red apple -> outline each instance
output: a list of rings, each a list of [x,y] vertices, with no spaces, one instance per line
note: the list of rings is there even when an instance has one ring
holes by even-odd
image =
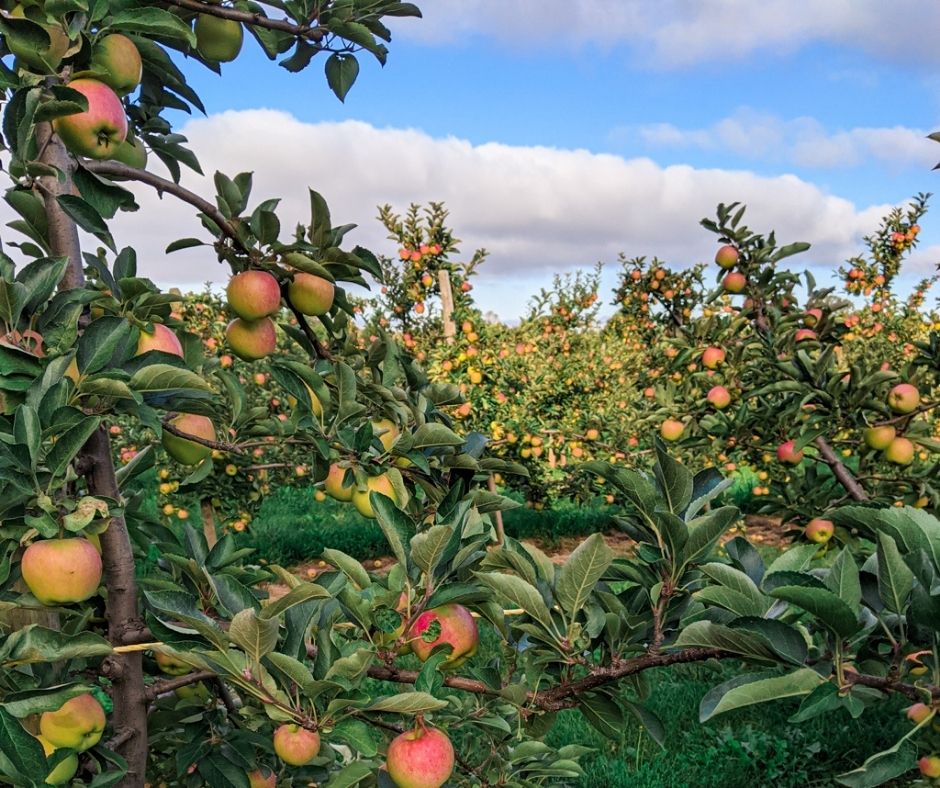
[[[128,37],[120,34],[110,34],[98,40],[94,46],[91,63],[98,79],[108,85],[120,96],[129,95],[139,84],[142,77],[142,61],[138,49]]]
[[[744,274],[739,272],[731,272],[725,276],[722,281],[722,285],[725,291],[734,294],[738,294],[743,292],[747,285],[747,280]]]
[[[780,462],[791,465],[800,465],[804,455],[802,450],[797,450],[795,446],[795,441],[789,440],[780,445],[777,450],[777,457]]]
[[[273,738],[273,745],[275,753],[285,763],[292,766],[303,766],[312,761],[320,751],[320,737],[317,732],[308,730],[296,724],[283,724],[276,729]]]
[[[74,154],[95,159],[109,159],[127,135],[128,125],[123,104],[115,92],[102,81],[91,79],[77,79],[69,82],[68,87],[81,93],[88,101],[87,111],[59,117],[52,121],[55,131],[69,150]]]
[[[725,361],[726,354],[723,349],[716,347],[708,347],[703,352],[701,361],[704,367],[713,370]]]
[[[801,328],[796,331],[794,336],[795,342],[813,341],[817,339],[817,336],[816,332],[808,328]]]
[[[889,462],[900,465],[908,465],[914,460],[915,449],[913,444],[909,439],[902,437],[896,437],[884,451],[884,458]]]
[[[103,568],[101,556],[86,538],[63,538],[59,539],[48,539],[32,543],[24,552],[20,566],[23,579],[32,594],[44,605],[57,605],[84,601],[95,594],[101,581]]]
[[[277,337],[274,323],[270,318],[266,317],[256,321],[248,321],[238,318],[230,322],[226,330],[226,338],[233,352],[241,359],[250,361],[264,358],[275,351]]]
[[[277,781],[277,777],[276,773],[266,767],[262,767],[247,774],[249,781],[249,788],[276,788]]]
[[[906,712],[906,716],[915,724],[919,724],[932,716],[933,712],[931,708],[924,703],[918,702],[909,707]]]
[[[940,756],[934,755],[921,757],[918,761],[918,766],[923,776],[929,778],[936,778],[940,777]]]
[[[245,320],[252,321],[277,313],[280,307],[281,299],[280,287],[276,278],[268,272],[259,270],[248,270],[235,275],[229,281],[226,292],[228,306],[237,316]]]
[[[823,318],[823,310],[816,308],[808,309],[804,316],[804,322],[807,326],[812,327],[816,326]]]
[[[834,525],[832,521],[820,518],[813,518],[807,525],[804,532],[807,539],[818,544],[824,544],[830,540],[834,531]]]
[[[161,441],[164,448],[169,455],[178,462],[187,465],[196,465],[211,455],[212,449],[208,446],[179,436],[163,429]],[[183,413],[170,420],[170,424],[188,435],[211,441],[216,441],[216,433],[212,421],[207,417],[201,415]]]
[[[439,666],[443,669],[455,669],[476,653],[479,639],[478,627],[475,620],[468,609],[458,604],[448,604],[440,607],[424,611],[416,618],[408,632],[408,637],[413,651],[421,661],[426,661],[434,648],[443,644],[449,644],[453,647],[449,655]],[[430,642],[423,640],[422,635],[434,621],[440,622],[440,632],[437,638]]]
[[[166,325],[155,323],[153,333],[149,333],[142,329],[140,332],[136,355],[141,355],[150,351],[156,350],[182,357],[183,353],[183,348],[176,334]]]
[[[307,273],[299,272],[294,274],[293,280],[288,287],[288,297],[292,305],[298,309],[303,315],[314,316],[327,314],[332,307],[335,291],[334,285],[328,279]]]
[[[706,398],[708,403],[719,410],[725,409],[731,403],[731,396],[727,389],[723,386],[714,386],[707,394]]]
[[[396,736],[390,743],[387,750],[386,767],[389,775],[399,788],[438,788],[448,781],[453,772],[455,760],[454,749],[448,737],[440,730],[420,723],[415,729]]]
[[[724,245],[716,252],[715,261],[722,269],[732,269],[739,259],[739,252],[734,246],[728,245]]]
[[[889,405],[894,412],[901,414],[905,414],[910,413],[916,409],[920,402],[920,395],[918,390],[914,385],[903,383],[895,386],[889,391],[887,400]]]

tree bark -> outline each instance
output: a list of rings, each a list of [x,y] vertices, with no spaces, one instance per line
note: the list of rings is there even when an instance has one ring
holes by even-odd
[[[127,788],[144,786],[147,752],[147,715],[141,652],[133,652],[110,656],[102,667],[113,683],[113,712],[111,722],[120,745],[119,752],[128,761],[129,771],[117,785]],[[63,174],[59,177],[47,176],[39,179],[39,188],[46,210],[50,251],[53,255],[67,257],[70,262],[59,286],[62,290],[84,286],[83,262],[77,226],[58,205],[58,195],[72,194],[74,162],[62,143],[53,133],[50,124],[42,124],[37,131],[42,161],[55,167]],[[143,623],[138,613],[134,558],[125,520],[116,516],[100,538],[107,591],[107,615],[109,626],[109,638],[113,645],[124,645],[126,637],[143,629]],[[79,454],[78,464],[88,468],[85,478],[89,494],[120,500],[121,496],[116,479],[109,437],[103,425],[92,436]]]
[[[857,481],[848,468],[844,465],[824,438],[820,436],[815,440],[815,444],[819,450],[821,459],[831,468],[835,477],[853,500],[860,502],[864,502],[869,500],[868,496],[861,484]]]

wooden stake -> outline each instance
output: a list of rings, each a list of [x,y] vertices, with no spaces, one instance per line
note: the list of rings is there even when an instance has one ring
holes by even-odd
[[[454,299],[448,270],[441,269],[438,273],[442,310],[442,317],[444,336],[448,343],[453,343],[456,332],[456,325],[453,319],[454,307]]]

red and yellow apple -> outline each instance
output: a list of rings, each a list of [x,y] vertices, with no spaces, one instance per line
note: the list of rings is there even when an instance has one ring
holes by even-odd
[[[809,541],[819,544],[825,544],[830,540],[834,532],[834,525],[832,521],[820,518],[814,518],[805,526],[804,534]]]
[[[681,421],[669,418],[662,422],[660,429],[660,434],[663,439],[670,442],[679,440],[685,430],[685,426]]]
[[[909,707],[906,712],[907,718],[917,725],[923,722],[933,715],[933,712],[931,708],[922,702],[918,702]]]
[[[895,437],[884,451],[884,458],[889,462],[900,465],[908,465],[914,460],[915,450],[914,444],[908,439],[903,437]]]
[[[721,246],[715,256],[715,262],[722,268],[727,270],[732,268],[737,264],[739,257],[739,253],[736,247],[728,245]]]
[[[209,457],[212,451],[210,447],[174,434],[164,429],[161,440],[163,447],[172,458],[184,465],[196,465]],[[216,441],[216,433],[213,423],[208,417],[201,415],[184,413],[174,417],[169,422],[172,426],[188,435],[210,441]]]
[[[259,270],[249,270],[238,273],[230,279],[226,292],[228,306],[238,317],[248,321],[254,321],[277,313],[280,307],[281,299],[280,287],[276,278],[268,272]]]
[[[441,669],[454,669],[460,666],[476,652],[479,640],[478,628],[475,620],[468,609],[458,604],[447,604],[421,613],[415,620],[409,629],[408,638],[413,651],[421,661],[427,660],[434,648],[447,643],[453,647],[449,655],[440,665]],[[437,638],[430,642],[425,641],[422,636],[435,620],[440,623],[440,632]]]
[[[168,326],[158,323],[153,324],[154,332],[150,333],[142,329],[139,336],[136,355],[141,355],[147,352],[155,350],[182,357],[183,353],[182,344],[174,332]]]
[[[702,365],[708,369],[714,370],[725,361],[726,355],[723,349],[716,347],[708,347],[703,351],[702,358]]]
[[[726,292],[734,294],[739,294],[743,292],[747,285],[747,279],[743,273],[737,272],[731,272],[725,276],[722,282],[722,286]]]
[[[883,425],[867,428],[863,434],[864,440],[867,446],[872,449],[882,451],[887,449],[896,436],[896,429],[890,425]]]
[[[310,273],[296,272],[288,288],[288,297],[292,305],[304,315],[315,316],[327,314],[332,307],[335,293],[335,288],[332,282],[322,277]]]
[[[311,762],[318,755],[320,748],[320,737],[317,732],[308,730],[296,724],[289,723],[280,726],[276,729],[273,738],[273,745],[276,755],[285,763],[292,766],[302,766]]]
[[[389,744],[386,757],[386,768],[390,777],[399,788],[438,788],[446,783],[453,773],[455,758],[454,749],[448,737],[439,729],[420,724],[413,730],[407,731],[395,737]]]
[[[256,321],[248,321],[241,318],[237,318],[229,323],[226,329],[226,338],[233,352],[240,358],[247,361],[256,360],[266,357],[275,351],[277,338],[274,322],[268,316]]]
[[[106,717],[103,707],[91,693],[85,693],[69,700],[57,710],[43,713],[40,718],[40,733],[46,740],[57,748],[65,747],[82,752],[92,747],[100,741],[106,725]]]
[[[277,774],[265,766],[248,773],[249,788],[276,788],[277,780]]]
[[[723,410],[729,406],[731,402],[731,396],[726,387],[718,385],[710,389],[706,396],[707,402],[715,408],[719,410]]]
[[[44,605],[57,605],[85,601],[95,594],[101,581],[103,568],[101,556],[86,538],[74,538],[49,539],[33,542],[24,552],[20,566],[23,579],[33,596]]]
[[[794,335],[794,340],[798,343],[808,341],[813,341],[817,339],[817,335],[816,332],[808,328],[801,328],[796,331]]]
[[[907,414],[913,412],[918,406],[920,402],[920,395],[918,390],[914,385],[903,383],[895,386],[889,391],[887,399],[889,407],[896,413],[901,414]]]
[[[800,464],[804,455],[803,451],[796,449],[795,441],[789,440],[780,445],[777,450],[777,460],[783,463],[796,466]]]
[[[940,756],[934,755],[920,757],[918,761],[918,766],[921,773],[924,777],[931,778],[936,778],[940,777]]]
[[[95,159],[109,159],[127,135],[128,125],[124,107],[119,97],[109,86],[99,80],[83,78],[70,81],[68,87],[79,92],[88,100],[88,110],[55,118],[53,124],[55,131],[67,148],[74,154]]]
[[[400,435],[400,431],[397,425],[391,420],[386,418],[372,422],[373,433],[379,440],[383,446],[386,452],[391,450]]]

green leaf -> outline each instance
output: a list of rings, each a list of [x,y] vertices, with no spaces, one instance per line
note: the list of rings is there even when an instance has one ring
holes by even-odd
[[[35,468],[39,458],[39,450],[41,442],[41,427],[38,413],[35,408],[25,403],[17,406],[14,417],[14,438],[17,444],[24,447],[27,451],[31,459],[31,464]]]
[[[700,721],[704,722],[720,714],[750,705],[786,698],[803,696],[811,692],[825,680],[810,668],[803,668],[787,675],[768,677],[764,674],[751,674],[736,677],[710,690],[702,700],[700,706]]]
[[[893,612],[901,615],[904,610],[913,587],[913,574],[902,558],[894,539],[886,533],[880,532],[878,536],[877,554],[878,564],[878,589],[880,598],[887,608]]]
[[[321,586],[313,583],[302,583],[277,600],[264,606],[259,614],[259,618],[263,620],[276,618],[294,606],[316,599],[326,599],[330,597],[329,592]]]
[[[112,251],[117,252],[116,246],[105,221],[97,209],[84,199],[75,195],[59,195],[56,199],[62,209],[80,228],[93,235],[107,245]]]
[[[358,77],[359,71],[359,63],[355,56],[350,54],[334,53],[325,62],[325,71],[328,84],[331,89],[340,100],[344,101],[346,95]]]
[[[386,496],[377,495],[373,497],[369,495],[375,517],[396,559],[405,570],[408,566],[406,547],[414,531],[414,525],[405,513],[400,510],[391,499]]]
[[[465,440],[443,424],[429,422],[420,426],[412,436],[412,448],[418,449],[453,446],[462,446]]]
[[[414,564],[431,576],[444,555],[446,549],[454,534],[454,530],[451,526],[436,525],[415,535],[411,541],[411,553]]]
[[[554,629],[550,612],[538,590],[521,578],[513,575],[494,573],[475,572],[476,577],[486,585],[507,599],[513,607],[522,608],[526,613],[539,622],[550,632]]]
[[[857,769],[835,777],[837,783],[854,788],[873,788],[911,771],[916,766],[917,748],[910,740],[902,739],[894,747],[871,756]]]
[[[858,568],[851,551],[847,548],[843,548],[834,562],[825,580],[826,586],[843,600],[857,614],[859,613],[862,593]]]
[[[662,440],[656,438],[656,445],[657,462],[654,468],[654,473],[671,512],[678,515],[687,507],[691,499],[693,490],[693,474],[668,454]]]
[[[379,699],[367,707],[366,711],[379,712],[385,712],[405,714],[423,714],[444,708],[448,705],[448,701],[436,699],[428,693],[420,692],[406,692]]]
[[[85,330],[78,343],[77,362],[79,371],[85,375],[96,373],[106,368],[122,347],[126,346],[132,335],[132,327],[125,319],[114,316],[103,316],[91,322]]]
[[[736,522],[740,515],[739,509],[732,506],[726,506],[714,510],[688,522],[689,532],[688,540],[683,549],[683,561],[687,564],[693,564],[708,556],[723,534]]]
[[[121,11],[112,16],[109,23],[105,29],[111,29],[134,33],[139,33],[149,38],[168,38],[182,41],[193,47],[197,46],[194,30],[177,16],[165,10],[157,8],[137,8],[132,10]]]
[[[767,644],[764,638],[744,630],[733,629],[728,626],[705,620],[692,622],[680,632],[675,642],[676,647],[695,647],[714,648],[770,663],[778,662],[776,654]]]
[[[818,546],[814,544],[792,546],[777,557],[767,568],[765,576],[784,571],[801,571],[807,568],[818,551]]]
[[[233,617],[227,634],[231,640],[242,648],[253,661],[257,662],[276,647],[278,637],[279,623],[277,619],[261,619],[253,609],[249,608],[239,612]]]
[[[34,777],[44,777],[50,772],[43,749],[38,740],[26,731],[18,720],[5,709],[0,706],[0,750],[10,763],[22,777],[30,780],[32,785],[36,784]]]
[[[100,417],[88,416],[61,434],[46,456],[45,465],[54,478],[63,475],[69,465],[100,424]]]
[[[83,684],[70,684],[44,688],[6,696],[6,700],[0,705],[15,717],[22,719],[31,715],[57,710],[67,701],[79,695],[90,692],[91,686]]]
[[[333,730],[333,736],[344,741],[360,754],[367,758],[375,756],[378,752],[378,748],[370,726],[362,720],[347,718],[337,723]]]
[[[11,668],[18,665],[42,662],[57,662],[71,659],[101,657],[112,653],[112,647],[105,639],[91,632],[67,633],[49,629],[35,625],[29,625],[6,636],[0,647],[0,664],[5,668]]]
[[[371,580],[367,572],[359,561],[353,558],[344,552],[329,548],[322,550],[321,556],[324,560],[336,567],[354,583],[358,591],[371,586]]]
[[[146,393],[174,391],[188,389],[202,391],[212,391],[209,382],[199,375],[192,371],[167,364],[158,363],[145,366],[136,371],[131,378],[130,385],[133,390]]]
[[[786,601],[810,613],[841,637],[850,637],[860,628],[856,614],[848,604],[827,589],[791,585],[778,587],[769,592],[770,596]]]
[[[375,770],[375,765],[367,761],[354,761],[333,774],[323,788],[350,788],[357,785],[365,779],[373,777]]]
[[[597,583],[612,563],[614,556],[613,552],[608,546],[602,534],[596,532],[582,542],[570,556],[560,571],[555,590],[556,597],[564,610],[571,615],[576,614],[586,604]]]
[[[606,737],[615,741],[621,741],[625,725],[623,710],[615,700],[604,693],[589,693],[581,697],[578,708],[593,727]]]

